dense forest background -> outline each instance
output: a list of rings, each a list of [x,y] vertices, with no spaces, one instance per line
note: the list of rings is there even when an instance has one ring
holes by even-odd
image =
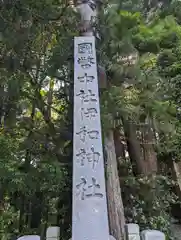
[[[37,233],[43,237],[47,226],[57,224],[61,230],[61,239],[68,239],[71,235],[72,135],[73,83],[73,37],[79,35],[80,19],[73,2],[69,1],[47,0],[7,0],[0,2],[0,239],[5,240],[24,234]],[[104,135],[113,132],[121,191],[121,198],[123,202],[125,221],[139,223],[141,229],[152,228],[162,230],[171,238],[170,224],[173,217],[181,221],[181,210],[180,206],[181,192],[180,176],[181,172],[181,90],[181,2],[177,0],[170,1],[166,0],[122,0],[104,2],[99,12],[98,23],[95,27],[100,36],[97,40],[97,53],[100,66],[104,66],[107,76],[106,88],[100,89],[102,122]]]

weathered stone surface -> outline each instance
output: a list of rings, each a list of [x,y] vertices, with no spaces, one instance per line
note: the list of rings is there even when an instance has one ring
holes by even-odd
[[[24,235],[26,236],[22,236],[17,239],[18,240],[40,240],[40,236],[36,235]]]
[[[129,223],[131,224],[126,224],[125,228],[126,232],[126,239],[129,240],[140,240],[140,232],[139,225],[137,224]]]
[[[115,238],[111,235],[109,235],[109,240],[116,240],[116,238]],[[72,238],[68,239],[71,240],[72,240]]]
[[[165,240],[166,238],[165,239],[165,235],[164,233],[157,230],[145,230],[141,232],[141,239],[144,240]]]
[[[116,240],[116,238],[111,235],[109,236],[109,240]]]
[[[53,227],[48,227],[46,233],[46,240],[59,240],[60,234],[60,227],[55,226]]]
[[[76,37],[74,43],[74,142],[73,151],[74,149],[73,158],[73,208],[72,239],[75,240],[108,240],[109,238],[107,203],[105,187],[104,164],[102,146],[102,139],[100,118],[99,95],[98,91],[97,70],[95,46],[95,37]]]

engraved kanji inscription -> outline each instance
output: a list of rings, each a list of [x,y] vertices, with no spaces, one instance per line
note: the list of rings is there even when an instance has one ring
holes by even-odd
[[[72,176],[73,180],[72,199],[72,238],[82,240],[109,240],[109,236],[108,215],[105,180],[104,157],[102,142],[102,133],[100,113],[99,87],[98,78],[99,70],[97,64],[98,64],[96,55],[96,36],[81,35],[74,38],[74,76],[72,89],[73,105],[73,160],[73,169]],[[95,27],[95,24],[91,22],[91,11],[90,7],[94,9],[96,6],[92,0],[82,2],[78,3],[79,12],[84,15],[83,19],[87,21],[81,29],[82,34],[87,28],[89,30]],[[83,5],[86,2],[86,12]],[[96,13],[93,14],[96,18]]]
[[[99,161],[100,157],[100,153],[95,151],[93,146],[91,149],[91,152],[87,153],[86,155],[88,162],[91,162],[92,164],[92,168],[95,169],[96,165]]]
[[[82,177],[80,182],[76,185],[77,192],[77,196],[81,196],[80,197],[81,200],[85,200],[87,198],[94,197],[99,198],[103,198],[103,194],[100,191],[100,186],[97,181],[96,178],[92,177],[92,180],[90,184],[88,182],[84,177]]]
[[[76,96],[80,97],[82,102],[82,103],[97,102],[97,100],[96,96],[92,91],[91,89],[88,89],[87,92],[85,90],[81,89],[79,93],[76,94]]]
[[[79,44],[78,45],[78,53],[81,54],[87,54],[85,53],[89,54],[92,54],[93,50],[92,47],[92,43],[81,43]]]
[[[94,58],[90,55],[90,56],[79,57],[77,61],[78,63],[79,64],[80,64],[83,69],[88,69],[89,68],[94,64],[95,64]]]
[[[100,157],[100,153],[95,151],[94,147],[93,146],[89,152],[86,152],[86,150],[82,148],[76,155],[78,163],[80,163],[81,166],[84,166],[86,161],[87,161],[87,162],[92,164],[92,169],[95,169],[96,165],[99,161]]]
[[[96,117],[98,113],[98,112],[96,108],[81,108],[81,117],[83,121],[84,117],[91,119]]]
[[[98,139],[99,135],[99,131],[95,130],[87,130],[85,126],[84,126],[80,128],[80,131],[76,132],[76,136],[77,135],[79,136],[81,141],[84,142],[85,142],[86,138],[86,136],[91,139]]]
[[[76,156],[79,163],[80,161],[80,165],[83,166],[85,165],[86,154],[86,150],[84,149],[80,149],[79,153],[76,154]]]
[[[95,78],[95,77],[90,75],[90,76],[86,73],[82,76],[78,76],[77,79],[82,83],[92,83]]]

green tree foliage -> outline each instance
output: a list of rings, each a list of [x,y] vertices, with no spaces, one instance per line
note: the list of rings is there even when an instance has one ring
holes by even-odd
[[[17,1],[1,1],[0,6],[1,10],[0,19],[0,31],[1,35],[0,50],[0,123],[1,129],[0,133],[1,173],[0,197],[2,217],[0,228],[1,240],[6,234],[15,234],[19,235],[34,232],[43,236],[46,228],[50,224],[57,224],[61,226],[62,237],[68,238],[67,232],[71,221],[71,171],[72,155],[71,151],[72,129],[72,102],[73,36],[77,35],[78,23],[76,13],[67,1],[34,1],[28,0],[23,2]]]
[[[119,131],[123,144],[123,153],[120,157],[120,167],[121,185],[125,210],[125,215],[128,222],[138,222],[142,228],[150,228],[159,229],[165,232],[171,238],[170,228],[171,206],[178,198],[174,189],[178,187],[173,176],[170,171],[173,167],[173,161],[180,161],[180,128],[179,107],[180,93],[179,88],[180,80],[179,76],[180,64],[180,33],[179,16],[177,16],[175,10],[180,6],[174,2],[169,4],[164,2],[160,8],[155,10],[153,6],[145,16],[144,6],[137,6],[136,2],[132,3],[133,8],[116,5],[109,5],[100,16],[101,21],[100,28],[101,35],[104,41],[100,42],[100,54],[107,69],[108,73],[109,86],[107,91],[102,95],[102,102],[103,122],[105,129],[110,128],[110,122],[112,122],[112,128],[116,127]],[[150,162],[150,154],[152,158],[147,172],[145,162]],[[157,164],[158,168],[155,174],[154,164]],[[125,157],[125,152],[130,155]],[[134,169],[136,164],[136,172]]]
[[[43,0],[38,1],[26,0],[22,2],[7,0],[0,3],[0,133],[0,238],[6,240],[14,234],[20,235],[24,234],[37,233],[43,236],[46,228],[49,224],[58,224],[61,228],[61,239],[69,238],[71,219],[71,183],[72,147],[73,45],[73,36],[78,35],[79,19],[70,2],[53,0],[49,1]],[[102,120],[105,132],[111,128],[117,129],[120,135],[122,151],[118,158],[121,185],[125,210],[125,215],[128,222],[138,222],[143,230],[150,227],[162,230],[170,237],[170,208],[177,198],[176,193],[177,183],[171,174],[174,161],[180,161],[181,130],[180,119],[180,53],[181,41],[180,12],[181,6],[179,1],[131,1],[125,0],[118,4],[104,4],[99,15],[99,23],[97,27],[101,39],[97,41],[97,52],[99,63],[105,66],[108,78],[108,89],[101,94]]]

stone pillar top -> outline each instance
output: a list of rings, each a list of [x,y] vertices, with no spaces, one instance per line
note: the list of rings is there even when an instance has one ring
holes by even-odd
[[[48,227],[46,233],[46,239],[54,239],[52,238],[57,239],[58,239],[60,235],[60,227],[56,226],[51,226],[53,227]]]
[[[138,224],[130,223],[128,224],[126,224],[125,229],[126,227],[126,231],[130,234],[134,234],[137,233],[135,234],[139,233],[140,229],[139,230],[139,225]]]
[[[165,234],[163,232],[156,230],[145,230],[141,232],[141,239],[144,240],[165,240],[166,238],[165,239]]]
[[[40,240],[40,236],[36,235],[25,235],[20,237],[16,240]]]

